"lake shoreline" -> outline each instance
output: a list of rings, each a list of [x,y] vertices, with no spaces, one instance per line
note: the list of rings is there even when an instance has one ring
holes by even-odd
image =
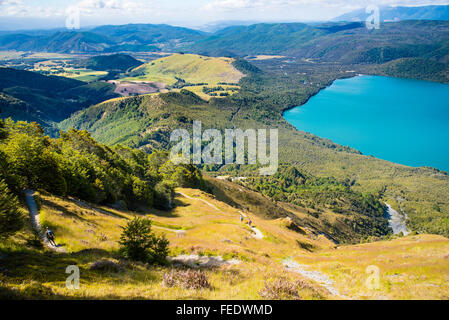
[[[283,119],[298,131],[307,133],[325,139],[329,140],[338,145],[345,146],[358,151],[365,156],[370,155],[377,159],[413,168],[428,167],[434,168],[439,171],[447,172],[449,156],[444,147],[443,139],[449,139],[444,131],[448,116],[449,87],[444,87],[448,84],[415,79],[407,79],[366,74],[359,74],[355,76],[336,79],[329,85],[310,95],[303,104],[297,106],[285,108],[282,114]],[[407,128],[419,127],[420,130],[410,132]],[[430,147],[426,141],[438,142]],[[319,100],[311,99],[321,93]],[[311,104],[308,108],[302,109],[307,103]],[[336,86],[337,80],[344,81]],[[405,142],[413,140],[413,145]],[[325,91],[333,86],[333,90]],[[294,109],[299,110],[289,114]],[[409,110],[408,114],[403,112]]]
[[[367,76],[364,74],[358,74],[354,76],[352,76],[342,77],[334,79],[330,84],[320,87],[317,92],[309,95],[306,99],[304,103],[297,105],[288,106],[283,109],[282,110],[282,117],[285,121],[284,114],[287,112],[295,108],[304,106],[306,104],[314,97],[321,93],[324,89],[325,90],[333,85],[336,81],[354,78],[362,76]]]

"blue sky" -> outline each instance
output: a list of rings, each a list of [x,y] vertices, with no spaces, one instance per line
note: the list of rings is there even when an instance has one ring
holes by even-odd
[[[79,8],[81,25],[86,27],[94,25],[134,23],[166,23],[194,27],[217,21],[227,21],[231,20],[250,21],[312,21],[327,20],[346,12],[373,4],[378,5],[408,5],[447,4],[449,0],[328,0],[0,0],[0,28],[12,29],[16,25],[22,21],[31,27],[48,27],[63,26],[68,8]]]

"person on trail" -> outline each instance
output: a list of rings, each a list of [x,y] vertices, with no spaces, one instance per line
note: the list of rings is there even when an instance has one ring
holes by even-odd
[[[252,226],[252,221],[253,220],[249,219],[248,224],[251,228]]]
[[[244,219],[243,215],[240,215],[240,219],[242,223],[244,220]]]
[[[54,234],[47,226],[45,234],[47,238],[51,245],[56,246],[55,240],[54,242],[55,236]]]

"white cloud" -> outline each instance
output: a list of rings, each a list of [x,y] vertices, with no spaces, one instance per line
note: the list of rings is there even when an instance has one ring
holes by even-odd
[[[62,15],[62,11],[54,8],[48,7],[36,6],[32,6],[25,4],[25,2],[21,0],[0,0],[0,15],[3,16],[28,17],[45,17],[58,16]]]
[[[116,0],[82,0],[76,4],[76,7],[80,9],[82,13],[91,15],[98,14],[105,12],[119,14],[129,13],[140,14],[150,13],[153,9],[152,1],[148,1]]]

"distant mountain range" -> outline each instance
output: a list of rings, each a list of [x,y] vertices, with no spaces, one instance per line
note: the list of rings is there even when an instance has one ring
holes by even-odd
[[[110,26],[102,26],[87,30],[75,31],[62,31],[60,30],[52,32],[47,30],[39,32],[25,31],[15,33],[9,32],[0,35],[0,50],[33,51],[67,53],[106,53],[123,51],[142,52],[168,50],[172,50],[182,44],[194,42],[204,38],[205,33],[190,29],[165,25],[139,24],[128,24],[130,25]]]
[[[67,53],[85,53],[152,52],[157,51],[195,53],[211,56],[220,56],[241,57],[257,55],[283,55],[303,59],[314,59],[331,62],[354,63],[383,63],[402,58],[418,58],[431,59],[445,64],[449,63],[449,21],[437,21],[421,20],[384,23],[380,30],[368,30],[362,22],[333,22],[310,25],[299,23],[264,23],[247,26],[233,26],[218,31],[213,34],[185,28],[162,25],[139,24],[116,26],[104,26],[82,31],[32,32],[19,34],[9,33],[0,35],[0,50],[10,50]],[[135,61],[120,62],[125,68],[134,66]]]
[[[407,7],[399,6],[395,7],[389,6],[380,7],[380,11],[381,21],[417,20],[449,20],[449,5],[433,5],[431,6]],[[340,16],[332,20],[335,21],[365,21],[370,14],[366,14],[365,8],[364,8]]]
[[[334,22],[309,24],[297,23],[260,23],[248,25],[250,22],[241,21],[242,25],[236,26],[234,21],[212,24],[206,27],[207,32],[162,24],[146,24],[110,25],[73,31],[63,29],[11,32],[13,31],[0,32],[0,50],[10,50],[67,53],[106,53],[129,52],[180,52],[184,51],[217,56],[236,56],[260,54],[299,54],[315,58],[315,54],[302,50],[312,44],[312,51],[315,52],[325,45],[322,41],[328,42],[330,38],[339,40],[334,45],[340,47],[345,44],[339,37],[350,37],[355,34],[364,39],[367,30],[360,21],[364,21],[368,15],[363,8],[336,18]],[[449,20],[449,4],[438,6],[406,7],[381,7],[381,21],[416,20]],[[413,39],[419,34],[424,37],[425,42],[433,43],[432,24],[400,24],[401,34],[384,34],[391,40],[395,39],[399,41],[398,45],[392,43],[392,46],[399,46],[406,41],[405,37],[412,38],[408,45],[413,45]],[[436,24],[436,37],[446,43],[445,38],[440,38],[440,31],[447,31],[443,24]],[[370,34],[372,44],[366,43],[370,48],[376,44],[378,34],[386,32],[381,30],[374,34]],[[353,51],[357,48],[350,47],[341,52],[344,56]],[[389,24],[382,28],[392,31],[398,28]],[[323,56],[329,56],[324,51]]]

